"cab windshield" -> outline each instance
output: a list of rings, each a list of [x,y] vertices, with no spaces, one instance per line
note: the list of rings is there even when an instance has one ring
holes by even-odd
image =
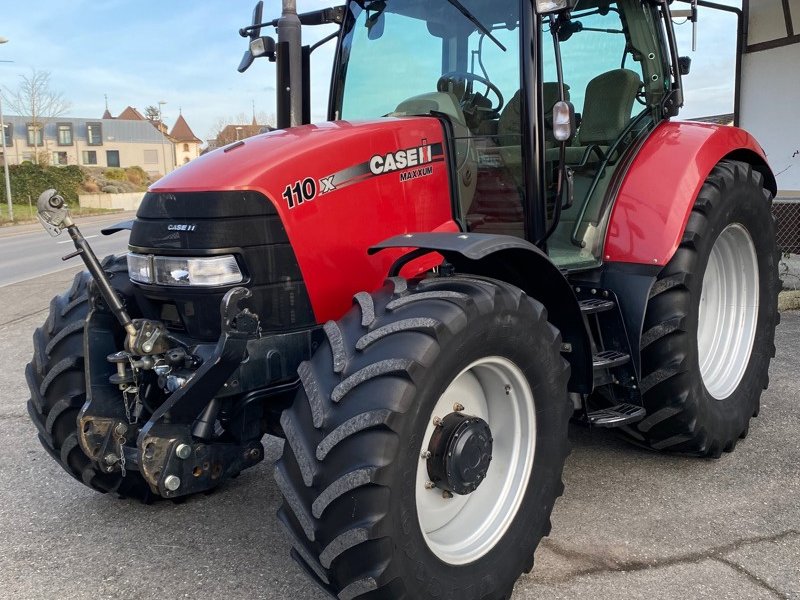
[[[371,2],[350,2],[333,110],[335,118],[354,120],[393,115],[445,114],[452,123],[455,137],[457,185],[462,221],[470,231],[525,236],[525,185],[522,166],[522,147],[520,38],[520,0],[461,0],[464,12],[446,0],[376,0]]]
[[[639,0],[578,0],[572,13],[539,21],[543,115],[532,125],[543,129],[544,147],[537,170],[523,144],[524,104],[521,92],[524,66],[520,64],[522,35],[519,0],[461,0],[464,12],[446,0],[354,0],[350,1],[332,101],[333,118],[348,120],[434,113],[448,115],[455,133],[457,187],[463,224],[472,232],[511,235],[529,239],[526,190],[539,187],[526,182],[536,172],[542,173],[545,197],[529,199],[544,204],[549,226],[548,252],[556,264],[570,270],[593,268],[602,262],[602,248],[616,181],[632,149],[661,119],[661,104],[667,89],[667,68],[654,7]],[[559,48],[562,59],[564,99],[574,103],[578,127],[577,134],[563,153],[553,136],[551,113],[560,96],[555,49]],[[566,166],[574,183],[572,198],[560,194],[558,172]]]

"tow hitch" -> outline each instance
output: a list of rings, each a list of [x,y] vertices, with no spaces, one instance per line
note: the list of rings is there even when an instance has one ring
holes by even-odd
[[[40,195],[37,205],[39,220],[53,238],[66,229],[77,250],[63,259],[80,256],[93,278],[99,295],[92,303],[85,325],[86,341],[94,350],[87,353],[86,375],[89,383],[86,401],[79,414],[79,443],[86,454],[105,472],[139,470],[155,494],[167,497],[176,497],[206,490],[262,460],[264,455],[260,439],[241,441],[215,439],[215,429],[221,406],[216,394],[247,357],[247,342],[260,336],[259,317],[240,304],[253,295],[247,288],[237,287],[228,291],[220,302],[221,334],[216,344],[200,344],[190,347],[170,333],[162,322],[146,319],[132,319],[98,259],[72,219],[62,197],[53,189]],[[165,397],[157,407],[151,407],[147,421],[141,422],[147,404],[142,392],[153,386],[153,381]],[[124,350],[114,347],[114,319],[125,329]],[[109,377],[109,362],[114,367]]]

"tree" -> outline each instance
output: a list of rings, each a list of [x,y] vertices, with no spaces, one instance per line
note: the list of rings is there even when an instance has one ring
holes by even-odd
[[[145,108],[145,117],[152,122],[159,122],[160,120],[159,107],[152,105],[150,105]]]
[[[54,91],[51,87],[50,72],[33,69],[30,76],[20,75],[20,83],[16,90],[6,89],[3,95],[5,102],[12,112],[20,116],[30,118],[30,123],[34,129],[33,142],[35,162],[41,162],[43,154],[45,163],[47,163],[46,151],[40,151],[39,147],[44,146],[44,129],[47,122],[64,114],[70,107],[70,103],[66,100],[61,92]]]

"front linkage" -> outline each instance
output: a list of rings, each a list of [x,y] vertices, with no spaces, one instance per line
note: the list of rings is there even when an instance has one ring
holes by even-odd
[[[91,248],[71,218],[63,198],[54,190],[48,190],[38,198],[38,219],[54,238],[66,228],[77,250],[63,259],[80,256],[93,278],[97,293],[90,295],[90,309],[85,325],[87,398],[78,416],[79,445],[101,471],[108,473],[139,471],[153,492],[164,497],[174,498],[208,490],[262,460],[265,454],[258,436],[241,439],[217,437],[215,431],[221,407],[216,395],[247,357],[247,342],[260,336],[259,317],[240,304],[252,295],[248,289],[239,287],[230,290],[221,301],[221,335],[216,345],[198,345],[191,348],[169,333],[162,322],[146,319],[132,319]],[[166,397],[156,408],[148,400],[155,394]],[[123,350],[119,349],[119,331],[116,321],[125,330]],[[140,420],[145,413],[151,415],[145,423]]]

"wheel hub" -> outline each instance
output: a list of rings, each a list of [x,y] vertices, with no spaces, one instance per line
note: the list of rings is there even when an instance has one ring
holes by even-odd
[[[492,459],[493,440],[490,428],[486,421],[478,417],[464,414],[460,412],[452,412],[442,419],[431,436],[428,452],[427,466],[430,479],[437,487],[447,492],[460,495],[468,495],[475,491],[485,479]]]

